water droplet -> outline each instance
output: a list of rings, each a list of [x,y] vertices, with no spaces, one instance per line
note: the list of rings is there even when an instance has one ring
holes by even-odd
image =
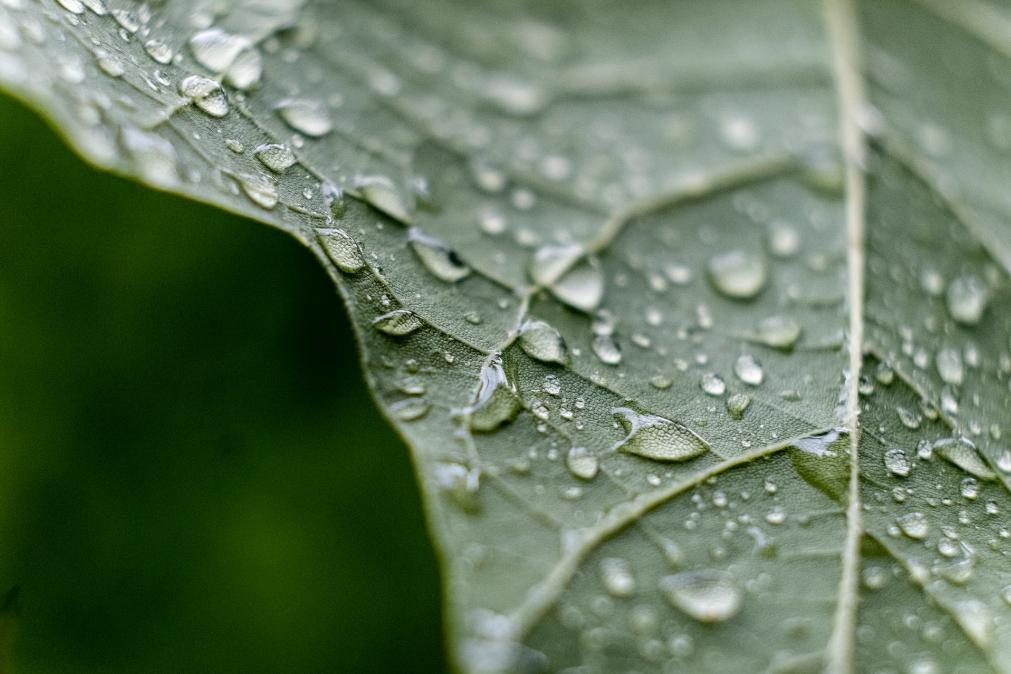
[[[279,200],[279,196],[277,186],[273,181],[265,176],[257,174],[242,174],[236,177],[244,194],[253,202],[257,205],[265,209],[269,210],[275,207]]]
[[[321,193],[332,217],[340,220],[346,212],[346,204],[342,188],[330,182],[324,182],[321,187]]]
[[[670,388],[673,384],[673,380],[670,376],[663,374],[658,374],[651,377],[649,381],[650,385],[659,390],[665,390]]]
[[[548,102],[548,94],[541,86],[534,82],[501,75],[487,78],[484,87],[481,92],[486,99],[507,114],[515,116],[528,116],[541,112]]]
[[[145,41],[144,48],[147,54],[155,61],[163,65],[169,64],[172,60],[174,55],[172,49],[163,41],[156,39]]]
[[[641,414],[629,408],[621,407],[612,409],[612,414],[618,417],[628,435],[616,444],[613,449],[659,461],[683,461],[702,454],[709,449],[708,444],[700,437],[682,424],[655,415]]]
[[[925,539],[929,532],[929,524],[925,515],[917,510],[903,515],[897,518],[897,522],[902,532],[911,539],[920,540]]]
[[[458,506],[467,511],[475,511],[478,507],[479,503],[477,498],[480,484],[480,472],[476,469],[470,469],[458,463],[441,462],[434,464],[433,473],[438,489],[451,498]]]
[[[764,345],[783,350],[791,349],[800,337],[802,329],[799,323],[792,318],[776,315],[764,319],[759,323],[752,339]]]
[[[760,363],[750,354],[741,354],[735,362],[734,368],[735,375],[744,383],[749,385],[756,386],[760,385],[764,379],[764,372]]]
[[[235,59],[225,76],[225,82],[231,86],[244,91],[251,89],[259,82],[262,76],[262,61],[259,51],[251,45],[246,49],[242,50]]]
[[[228,113],[229,105],[223,90],[215,80],[197,75],[192,75],[181,80],[178,87],[181,94],[190,99],[195,106],[210,116],[218,118],[224,117]]]
[[[218,28],[209,28],[193,35],[188,43],[196,62],[215,73],[223,73],[231,66],[242,51],[250,47],[250,42],[246,37],[230,34]]]
[[[410,212],[402,194],[390,179],[384,176],[359,176],[355,182],[355,186],[361,193],[366,202],[380,211],[402,222],[410,222],[411,218]]]
[[[316,229],[317,238],[330,260],[344,273],[357,273],[365,267],[365,260],[358,245],[344,230],[338,228]]]
[[[636,582],[628,561],[622,558],[606,558],[600,561],[600,576],[605,588],[611,596],[622,598],[632,596],[636,590]]]
[[[798,229],[791,224],[780,220],[776,220],[770,223],[768,237],[770,251],[774,256],[782,258],[788,258],[794,256],[799,252],[801,245],[801,239]]]
[[[735,616],[740,610],[743,598],[741,590],[731,575],[723,571],[702,569],[680,573],[660,578],[660,589],[672,605],[696,620],[707,623],[723,622]]]
[[[57,0],[58,4],[66,10],[74,14],[84,14],[85,8],[81,0]]]
[[[111,53],[100,49],[95,51],[96,62],[101,70],[111,77],[121,77],[125,72],[125,67],[120,59]]]
[[[470,426],[472,430],[480,432],[490,432],[514,418],[521,408],[521,402],[516,393],[515,387],[508,380],[500,356],[494,355],[482,368],[479,378],[479,387],[475,403],[470,408]]]
[[[566,464],[571,473],[578,478],[585,480],[592,480],[597,474],[599,467],[599,462],[597,457],[589,450],[584,447],[574,447],[567,452],[566,460]]]
[[[419,329],[423,325],[421,319],[415,314],[409,310],[405,309],[396,309],[380,316],[372,322],[373,327],[386,334],[394,336],[402,336],[407,335]]]
[[[765,260],[759,255],[736,249],[712,256],[707,265],[710,282],[719,292],[728,297],[736,299],[750,299],[758,295],[765,285],[767,277]]]
[[[987,605],[981,601],[973,599],[958,600],[951,606],[958,622],[963,628],[974,643],[985,651],[989,650],[992,640],[993,626],[993,617],[991,611]]]
[[[256,158],[266,167],[270,170],[276,173],[282,173],[296,163],[296,158],[293,151],[287,145],[281,144],[264,144],[256,148],[255,153]]]
[[[321,137],[331,132],[333,127],[328,109],[322,102],[304,99],[284,99],[276,105],[276,109],[283,121],[296,131],[310,137]]]
[[[544,362],[550,362],[564,364],[568,363],[568,352],[564,341],[560,333],[548,323],[538,320],[527,320],[520,329],[519,343],[524,352],[531,357]]]
[[[932,451],[968,473],[983,480],[993,480],[997,476],[986,464],[980,456],[974,444],[966,438],[945,438],[935,441],[932,446]]]
[[[130,154],[138,171],[145,180],[159,186],[172,186],[178,181],[175,150],[170,141],[156,134],[141,130],[134,127],[124,126],[121,132],[121,141],[124,147]]]
[[[970,326],[978,324],[981,319],[989,301],[989,291],[983,279],[975,275],[963,275],[952,280],[948,287],[946,297],[948,311],[954,321],[964,325]]]
[[[743,393],[734,393],[727,398],[726,403],[726,408],[733,419],[741,419],[751,402],[751,397]]]
[[[922,425],[922,417],[918,414],[902,406],[896,406],[896,412],[902,425],[911,430],[916,430]]]
[[[949,384],[956,385],[961,385],[964,378],[964,368],[961,353],[957,348],[948,347],[940,350],[936,356],[936,367],[943,381]]]
[[[394,417],[403,421],[413,421],[421,419],[430,411],[430,404],[422,398],[407,398],[402,400],[395,402],[390,405],[390,410]]]
[[[974,500],[978,497],[979,491],[978,481],[974,478],[970,477],[962,480],[960,487],[960,492],[963,497],[969,500]]]
[[[861,573],[863,584],[867,589],[875,590],[883,588],[887,583],[890,577],[886,569],[880,566],[868,566],[863,569]]]
[[[911,468],[911,464],[904,450],[900,448],[893,448],[886,451],[884,455],[884,463],[887,470],[893,475],[900,477],[905,477],[909,475]]]
[[[700,386],[705,393],[712,396],[722,396],[726,391],[726,384],[722,377],[715,373],[711,372],[707,372],[702,375],[700,382]]]
[[[622,360],[622,353],[618,344],[610,334],[602,334],[594,337],[592,343],[592,348],[595,354],[602,363],[609,365],[618,365]]]
[[[427,270],[440,280],[451,283],[461,280],[471,273],[471,268],[460,259],[455,251],[438,239],[428,236],[416,228],[411,228],[408,233],[408,241],[410,246]]]

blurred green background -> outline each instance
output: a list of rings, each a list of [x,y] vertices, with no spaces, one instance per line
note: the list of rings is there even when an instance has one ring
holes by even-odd
[[[309,253],[289,237],[262,225],[99,173],[77,159],[35,115],[10,99],[0,100],[0,592],[20,585],[20,627],[13,651],[13,672],[423,672],[444,670],[437,571],[406,449],[377,412],[363,383],[351,329],[331,283]]]

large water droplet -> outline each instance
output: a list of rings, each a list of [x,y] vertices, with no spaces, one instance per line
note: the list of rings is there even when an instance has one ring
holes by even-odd
[[[608,365],[618,365],[622,360],[622,353],[618,344],[610,334],[595,335],[592,341],[592,348],[594,353],[601,362]]]
[[[216,73],[223,73],[234,63],[239,54],[250,46],[250,42],[246,37],[230,34],[218,28],[210,28],[199,32],[192,36],[189,42],[190,49],[196,61],[203,66]]]
[[[266,167],[270,170],[276,173],[282,173],[295,164],[297,160],[291,148],[283,144],[272,143],[258,146],[254,153],[257,159]]]
[[[471,274],[471,269],[458,256],[455,251],[438,239],[429,236],[413,227],[408,233],[408,241],[411,248],[429,272],[442,281],[452,283],[460,280]]]
[[[680,573],[660,578],[660,588],[669,602],[675,607],[696,620],[706,623],[724,622],[735,616],[740,610],[743,598],[742,591],[732,576],[727,572],[708,569],[702,569]]]
[[[564,364],[568,363],[568,354],[566,345],[560,333],[553,327],[544,321],[536,320],[527,320],[520,329],[519,343],[524,352],[533,358],[545,362]]]
[[[566,455],[566,464],[571,473],[578,478],[585,480],[592,480],[596,475],[599,468],[599,460],[591,451],[584,447],[572,447]]]
[[[655,415],[641,414],[629,408],[619,406],[611,411],[618,418],[627,432],[627,436],[617,443],[613,449],[659,461],[683,461],[699,455],[707,451],[709,446],[703,439],[682,424]]]
[[[929,524],[925,515],[917,510],[903,515],[897,518],[898,526],[905,535],[914,540],[921,540],[926,538],[929,532]]]
[[[472,430],[480,432],[490,432],[514,418],[521,408],[521,402],[514,387],[507,378],[500,356],[496,355],[487,362],[482,369],[479,378],[479,387],[475,403],[470,407],[470,426]]]
[[[726,391],[726,384],[722,377],[715,373],[711,372],[705,372],[700,379],[700,386],[705,393],[712,396],[722,396]]]
[[[736,249],[712,256],[707,266],[710,281],[719,292],[734,299],[749,299],[754,297],[765,287],[767,272],[764,258],[758,254]]]
[[[384,176],[359,176],[355,181],[355,186],[361,193],[366,202],[380,211],[402,222],[410,222],[411,216],[408,206],[401,192],[390,179]]]
[[[992,480],[997,476],[982,459],[973,443],[964,437],[938,439],[932,446],[933,452],[965,471],[983,480]]]
[[[775,348],[783,350],[791,349],[800,337],[802,329],[797,321],[788,317],[774,315],[761,321],[752,337],[753,341]]]
[[[344,231],[338,228],[316,229],[317,238],[329,258],[343,273],[357,273],[365,267],[365,260],[357,243]]]
[[[403,336],[411,333],[422,327],[422,321],[418,316],[409,310],[405,309],[397,309],[382,315],[375,319],[372,324],[376,329],[386,334],[394,336]]]
[[[532,256],[528,271],[532,280],[540,286],[549,286],[553,283],[568,269],[576,262],[582,254],[582,248],[575,244],[567,243],[565,244],[547,244],[537,249]]]
[[[253,202],[262,208],[269,210],[274,208],[278,202],[279,198],[277,185],[270,179],[265,176],[257,174],[241,174],[236,177],[244,194]]]
[[[190,99],[196,107],[210,116],[218,118],[224,117],[229,112],[229,104],[221,87],[215,80],[197,75],[191,75],[180,81],[178,87],[181,94]]]
[[[586,312],[590,312],[597,308],[602,300],[604,289],[604,278],[596,259],[590,258],[581,261],[549,287],[551,291],[557,299],[572,307]]]
[[[611,596],[622,598],[632,596],[636,590],[636,582],[628,561],[622,558],[606,558],[600,561],[600,576],[605,588]]]
[[[957,277],[948,286],[946,297],[948,310],[953,320],[961,324],[970,326],[978,324],[981,319],[989,300],[989,291],[985,281],[978,276],[970,274]]]
[[[743,383],[754,386],[760,385],[764,379],[764,371],[760,363],[750,354],[742,354],[735,360],[734,369],[735,374]]]
[[[251,46],[240,52],[225,75],[225,82],[231,86],[244,91],[253,88],[260,80],[262,76],[262,60],[259,52],[255,47]]]
[[[909,475],[911,468],[911,464],[904,450],[900,448],[893,448],[886,451],[884,455],[884,463],[887,470],[893,475],[900,477],[905,477]]]
[[[321,137],[331,132],[333,127],[328,109],[322,102],[305,99],[285,99],[277,104],[276,108],[281,118],[293,129],[298,132],[311,137]]]

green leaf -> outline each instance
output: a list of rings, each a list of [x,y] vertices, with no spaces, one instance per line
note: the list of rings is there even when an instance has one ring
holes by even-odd
[[[1011,455],[1006,434],[1011,432],[1011,191],[1011,7],[993,1],[863,0],[642,3],[404,1],[105,4],[98,0],[0,0],[0,82],[47,114],[75,147],[93,163],[281,227],[310,247],[334,277],[359,330],[369,382],[383,409],[411,446],[445,573],[451,653],[465,672],[540,671],[1011,672]]]

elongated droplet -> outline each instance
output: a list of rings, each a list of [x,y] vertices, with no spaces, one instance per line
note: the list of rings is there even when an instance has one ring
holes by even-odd
[[[373,207],[402,222],[407,222],[411,221],[411,215],[403,196],[391,180],[384,176],[359,176],[355,182],[355,186],[361,193],[364,199]]]
[[[203,66],[216,73],[222,73],[230,67],[241,52],[250,46],[250,42],[247,38],[228,33],[218,28],[210,28],[199,32],[192,36],[189,42],[190,49],[196,61]]]
[[[281,144],[264,144],[256,148],[255,153],[256,158],[266,167],[273,172],[278,173],[282,173],[296,163],[296,158],[292,150],[287,145]]]
[[[612,410],[627,432],[626,437],[617,443],[613,449],[659,461],[683,461],[702,454],[709,449],[708,444],[700,437],[682,424],[655,415],[641,414],[629,408],[619,407]]]
[[[636,590],[636,582],[628,561],[622,558],[606,558],[600,561],[600,576],[606,590],[613,596],[621,598],[633,596]]]
[[[983,460],[972,442],[964,438],[943,438],[933,443],[933,452],[974,476],[984,480],[992,480],[996,478],[995,474]]]
[[[954,386],[962,385],[964,377],[964,368],[961,353],[958,349],[951,347],[947,347],[938,351],[935,361],[937,370],[943,381]]]
[[[242,174],[236,177],[242,190],[251,201],[262,208],[269,210],[274,208],[278,202],[279,198],[277,186],[274,182],[265,176],[257,174]]]
[[[332,131],[332,122],[327,108],[322,102],[304,99],[285,99],[277,104],[276,109],[283,120],[294,130],[307,136],[314,137],[322,137]]]
[[[660,588],[667,600],[675,607],[696,620],[706,623],[714,623],[723,622],[735,616],[740,610],[743,598],[741,589],[729,572],[707,569],[684,572],[664,577],[660,579]]]
[[[521,407],[521,402],[513,385],[509,382],[502,364],[501,356],[497,355],[490,359],[481,370],[479,385],[476,401],[470,409],[470,428],[478,432],[490,432],[515,418]]]
[[[742,354],[736,360],[734,366],[734,371],[739,380],[748,385],[757,386],[763,382],[764,378],[764,372],[760,363],[750,354]]]
[[[713,256],[708,263],[709,279],[715,288],[724,295],[736,299],[749,299],[754,297],[764,288],[767,276],[765,260],[759,255],[741,250],[732,250]]]
[[[329,258],[342,272],[352,274],[361,271],[365,266],[365,260],[357,243],[344,231],[338,228],[316,229],[317,238]]]
[[[958,623],[963,627],[970,638],[977,646],[985,651],[989,650],[991,646],[994,626],[994,621],[992,613],[988,605],[979,600],[971,599],[956,601],[952,608]]]
[[[592,348],[595,354],[602,363],[609,365],[618,365],[622,360],[622,353],[618,344],[610,334],[602,334],[594,337],[592,343]]]
[[[577,477],[584,480],[591,480],[596,476],[599,466],[599,462],[596,456],[585,447],[574,447],[566,454],[566,464],[572,474]]]
[[[948,287],[946,297],[948,311],[954,321],[964,325],[970,326],[978,324],[981,319],[989,301],[989,290],[984,280],[977,275],[963,275],[952,280]]]
[[[582,248],[575,244],[547,244],[537,249],[532,256],[528,271],[532,280],[539,285],[548,286],[555,282],[564,272],[572,266],[582,253]]]
[[[155,39],[144,42],[144,49],[153,60],[162,65],[167,65],[172,61],[174,54],[171,48],[163,41]]]
[[[802,329],[799,323],[792,318],[781,316],[772,316],[761,321],[758,325],[753,337],[753,340],[771,347],[783,350],[788,350],[792,348],[800,337]]]
[[[408,241],[411,248],[428,271],[440,280],[451,283],[461,280],[471,273],[471,268],[462,261],[455,251],[441,241],[425,234],[416,228],[412,228],[408,233]]]
[[[190,99],[197,108],[210,116],[217,118],[225,117],[229,110],[229,105],[223,90],[215,80],[197,75],[192,75],[181,80],[178,87],[181,94]]]
[[[428,402],[422,398],[407,398],[395,402],[390,405],[390,410],[394,417],[403,421],[413,421],[421,419],[428,413],[430,406]]]
[[[250,47],[240,52],[228,69],[224,81],[231,86],[244,91],[249,90],[259,83],[262,76],[262,59],[258,50],[250,44]]]
[[[884,463],[887,470],[893,475],[900,477],[904,477],[908,476],[911,470],[911,464],[905,451],[900,448],[893,448],[886,451],[884,455]]]
[[[929,532],[929,524],[925,515],[918,511],[914,511],[901,516],[897,520],[899,527],[904,534],[910,538],[916,540],[921,540],[926,538]]]
[[[520,329],[519,343],[524,352],[531,357],[543,362],[551,362],[565,365],[568,361],[568,354],[566,345],[560,333],[548,323],[538,320],[527,320]]]
[[[550,287],[551,292],[557,299],[570,306],[588,313],[592,311],[598,307],[603,297],[604,287],[604,277],[596,260],[591,258],[580,261]]]
[[[726,391],[726,384],[722,377],[715,373],[711,372],[705,372],[700,379],[700,386],[706,394],[716,397],[722,396]]]
[[[422,321],[418,316],[409,310],[405,309],[397,309],[382,315],[375,319],[372,324],[378,330],[386,334],[394,336],[403,336],[411,333],[422,327]]]

